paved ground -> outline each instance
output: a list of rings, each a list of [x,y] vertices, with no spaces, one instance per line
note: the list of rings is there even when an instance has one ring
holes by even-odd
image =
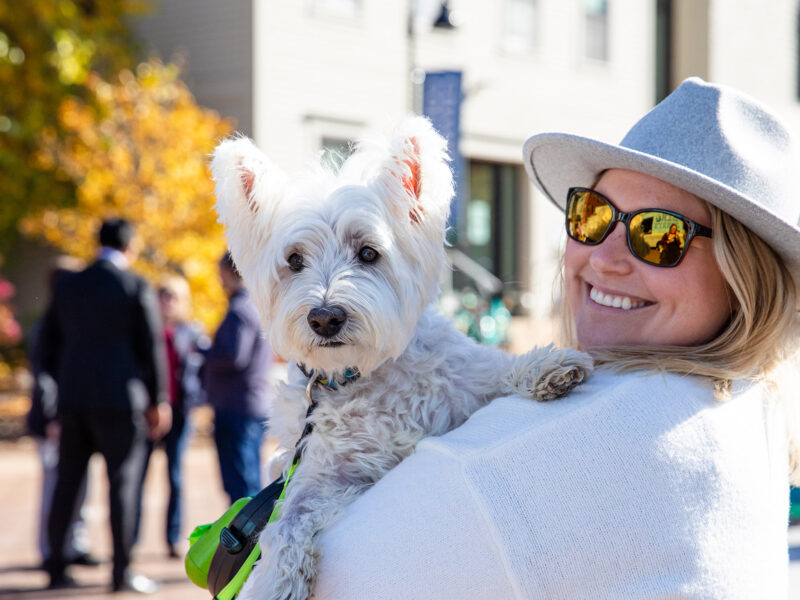
[[[82,598],[123,600],[142,597],[129,593],[109,594],[111,545],[107,504],[107,485],[102,457],[94,456],[90,466],[90,486],[88,504],[88,524],[94,552],[105,561],[100,567],[72,567],[72,573],[81,585],[77,589],[46,591],[47,576],[37,569],[39,558],[36,549],[36,516],[38,509],[39,463],[34,442],[26,437],[16,442],[0,442],[0,503],[2,530],[0,537],[0,598],[25,600],[67,598]],[[162,451],[157,450],[152,457],[146,484],[141,539],[134,552],[132,569],[162,582],[161,590],[149,597],[158,600],[201,600],[210,598],[208,592],[191,584],[185,576],[182,559],[167,559],[163,530],[167,499],[166,460]],[[185,535],[194,525],[214,521],[227,507],[227,497],[222,492],[213,442],[206,436],[197,436],[185,456]],[[189,548],[186,542],[182,550]]]
[[[39,464],[34,442],[26,437],[14,442],[0,442],[0,505],[2,529],[0,536],[0,600],[10,599],[17,600],[86,598],[93,600],[132,600],[141,596],[129,593],[109,594],[111,542],[108,529],[107,492],[103,460],[98,457],[93,458],[90,468],[91,480],[88,505],[88,522],[94,552],[105,561],[100,567],[74,567],[73,573],[81,587],[63,591],[47,591],[47,576],[37,569],[39,560],[36,548],[36,516],[38,508]],[[182,559],[167,559],[163,538],[164,516],[167,499],[166,468],[164,453],[157,450],[152,459],[146,485],[142,536],[134,554],[133,569],[162,582],[160,591],[149,597],[155,600],[208,600],[209,593],[192,585],[185,576]],[[186,535],[192,526],[214,520],[227,508],[227,500],[221,489],[213,444],[207,436],[200,435],[195,438],[185,456],[185,484]],[[800,598],[800,525],[789,530],[792,561],[789,598]]]

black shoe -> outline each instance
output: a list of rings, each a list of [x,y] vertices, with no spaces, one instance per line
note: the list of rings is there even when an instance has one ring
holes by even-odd
[[[113,582],[112,591],[115,592],[128,591],[143,594],[151,594],[155,592],[160,588],[159,584],[146,576],[134,574],[126,574],[121,580]]]
[[[175,544],[169,544],[168,547],[168,554],[169,558],[181,558],[181,554],[178,550]]]
[[[98,558],[88,553],[82,553],[71,559],[67,562],[71,565],[77,565],[95,567],[93,566],[98,566],[102,563]]]
[[[56,589],[74,587],[77,585],[77,581],[69,575],[63,572],[59,573],[51,573],[48,589]]]

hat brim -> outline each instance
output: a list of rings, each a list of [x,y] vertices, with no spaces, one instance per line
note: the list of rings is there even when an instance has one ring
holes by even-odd
[[[564,211],[567,192],[570,187],[593,185],[603,171],[613,168],[628,169],[660,179],[687,191],[713,204],[739,221],[758,236],[781,256],[794,277],[796,286],[800,286],[800,228],[786,221],[759,203],[757,199],[750,198],[715,180],[678,164],[634,150],[575,135],[559,133],[544,133],[531,136],[523,145],[523,159],[525,168],[530,178],[557,207]]]

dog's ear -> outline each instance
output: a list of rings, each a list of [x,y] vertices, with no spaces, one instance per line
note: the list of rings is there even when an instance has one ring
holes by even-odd
[[[259,214],[263,204],[280,193],[285,182],[285,176],[249,138],[237,137],[223,141],[214,151],[211,166],[217,200],[217,209],[222,220],[226,220],[227,211],[240,211],[246,208],[253,215]]]
[[[241,267],[247,260],[249,254],[263,246],[269,231],[274,207],[283,193],[286,182],[285,174],[259,150],[252,141],[244,137],[237,137],[223,141],[214,151],[211,166],[212,176],[215,182],[216,208],[220,221],[225,228],[229,247],[237,266]]]
[[[395,217],[406,220],[414,226],[429,225],[443,230],[448,217],[453,191],[453,180],[446,149],[446,142],[434,129],[428,120],[422,117],[408,117],[398,126],[389,143],[388,156],[373,183],[379,194],[389,202]]]

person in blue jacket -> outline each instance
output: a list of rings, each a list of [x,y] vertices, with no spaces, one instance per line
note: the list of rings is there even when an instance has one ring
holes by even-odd
[[[211,347],[205,351],[204,380],[207,398],[214,410],[214,437],[217,449],[223,486],[232,503],[242,497],[255,495],[262,487],[260,448],[266,429],[269,388],[269,371],[272,360],[272,353],[262,333],[256,308],[235,267],[230,255],[226,253],[219,262],[220,279],[229,301],[228,310],[214,337]]]

